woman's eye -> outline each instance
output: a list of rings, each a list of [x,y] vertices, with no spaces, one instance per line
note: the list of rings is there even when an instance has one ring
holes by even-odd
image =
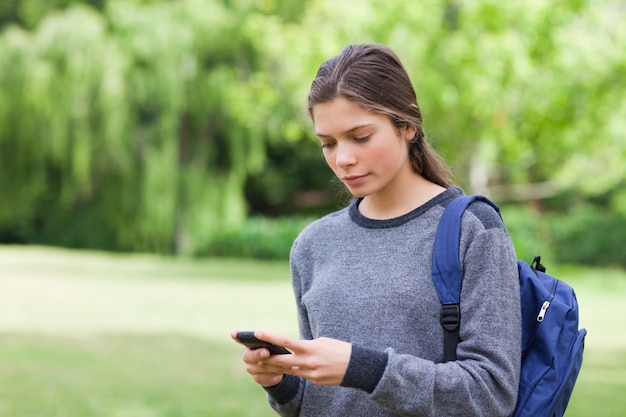
[[[367,136],[359,137],[355,137],[354,140],[356,142],[362,143],[363,142],[367,142],[365,141],[369,140],[370,136],[369,135]]]
[[[330,143],[330,142],[328,143],[321,143],[321,148],[324,149],[330,149],[333,145],[334,147],[334,143]]]

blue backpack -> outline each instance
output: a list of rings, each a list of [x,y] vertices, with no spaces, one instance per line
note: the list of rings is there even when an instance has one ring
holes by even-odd
[[[578,306],[573,287],[545,273],[545,269],[538,256],[530,265],[518,259],[521,300],[522,326],[521,377],[514,417],[558,417],[563,416],[582,365],[584,342],[587,330],[578,328]],[[444,331],[444,361],[455,360],[459,340],[461,279],[462,275],[459,254],[461,219],[464,212],[473,201],[479,200],[488,203],[500,214],[499,207],[485,196],[460,196],[449,204],[442,215],[437,231],[434,247],[432,276],[442,306],[441,321]]]

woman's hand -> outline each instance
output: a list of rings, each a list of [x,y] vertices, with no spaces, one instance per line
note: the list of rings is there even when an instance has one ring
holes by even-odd
[[[285,370],[282,368],[273,367],[264,363],[264,361],[270,357],[270,353],[268,349],[263,348],[254,350],[247,348],[243,356],[243,360],[246,364],[246,370],[253,378],[257,383],[264,387],[269,387],[277,385],[281,382],[284,376]],[[241,344],[236,337],[238,331],[231,331],[231,338],[236,342]]]
[[[312,340],[302,340],[268,332],[258,331],[254,335],[260,339],[285,347],[290,350],[293,354],[269,355],[268,349],[246,350],[243,359],[247,366],[247,370],[254,378],[256,382],[265,387],[276,385],[281,382],[284,374],[289,374],[302,377],[317,385],[338,385],[342,382],[349,364],[352,348],[351,343],[329,338],[320,338]],[[230,335],[235,339],[236,332]]]

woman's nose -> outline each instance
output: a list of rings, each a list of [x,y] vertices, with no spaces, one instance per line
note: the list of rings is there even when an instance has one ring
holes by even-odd
[[[337,166],[342,167],[346,167],[355,164],[357,159],[354,147],[347,143],[342,143],[337,145],[336,162]]]

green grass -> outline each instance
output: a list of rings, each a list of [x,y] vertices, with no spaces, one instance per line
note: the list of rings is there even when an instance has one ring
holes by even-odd
[[[0,351],[4,364],[0,369],[3,388],[0,397],[0,416],[96,416],[127,417],[160,416],[271,416],[259,390],[243,373],[238,360],[240,352],[228,345],[179,334],[151,336],[109,335],[82,337],[5,334],[0,337]],[[243,404],[254,405],[252,409],[244,408]]]
[[[567,417],[599,416],[606,417],[623,417],[626,407],[626,331],[626,271],[614,269],[591,269],[571,267],[564,267],[550,271],[575,287],[581,311],[580,325],[588,330],[585,347],[584,363],[566,414]]]
[[[146,256],[134,256],[29,247],[0,247],[0,416],[21,417],[119,417],[274,416],[266,403],[264,393],[245,372],[241,358],[242,348],[229,340],[230,329],[270,329],[296,335],[295,315],[287,263],[237,260],[184,260]],[[626,323],[626,273],[622,271],[563,267],[549,271],[575,285],[581,309],[581,326],[588,328],[585,362],[567,413],[568,417],[596,416],[605,417],[622,416],[626,406],[626,334],[623,330]]]

